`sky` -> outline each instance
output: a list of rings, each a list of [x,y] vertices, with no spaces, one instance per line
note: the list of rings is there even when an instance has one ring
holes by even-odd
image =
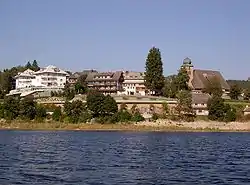
[[[54,65],[65,70],[80,71],[87,69],[96,69],[100,71],[128,70],[139,71],[145,71],[145,62],[149,49],[154,46],[160,49],[162,56],[164,71],[166,76],[177,72],[185,57],[190,57],[196,69],[205,69],[220,70],[226,79],[247,79],[250,75],[250,0],[245,0],[0,0],[0,69],[7,68],[18,65],[25,65],[27,61],[36,59],[41,66]]]

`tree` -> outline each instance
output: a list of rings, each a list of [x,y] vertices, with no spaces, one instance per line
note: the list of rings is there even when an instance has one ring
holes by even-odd
[[[223,121],[224,119],[224,115],[225,111],[224,100],[219,96],[215,95],[210,99],[209,99],[207,107],[208,107],[209,114],[208,117],[210,120],[216,120]]]
[[[171,98],[176,98],[176,95],[178,90],[177,87],[178,89],[176,82],[177,75],[173,75],[169,76],[165,78],[165,82],[163,90],[163,96]]]
[[[185,115],[191,115],[193,113],[192,104],[192,96],[190,91],[184,90],[182,91],[180,91],[177,96],[178,100],[177,106],[176,109],[178,113],[181,117],[185,117]]]
[[[216,96],[221,97],[223,93],[220,82],[215,76],[214,78],[212,78],[205,83],[205,88],[203,90],[204,93],[207,93],[213,96]]]
[[[74,98],[75,96],[75,90],[70,88],[69,84],[66,84],[64,88],[64,89],[63,93],[67,100],[70,100]]]
[[[225,104],[224,107],[224,121],[227,122],[231,122],[236,120],[236,109],[232,107],[228,104]]]
[[[80,116],[84,113],[83,112],[87,111],[85,104],[81,101],[80,100],[76,100],[71,103],[69,102],[65,102],[64,109],[64,111],[66,115],[69,119],[70,122],[74,123],[78,123],[79,121]]]
[[[189,76],[186,69],[183,67],[181,67],[176,78],[175,79],[174,85],[175,83],[177,90],[178,91],[185,90],[189,90],[188,81],[189,83]]]
[[[25,66],[26,69],[32,69],[32,66],[29,60]]]
[[[160,49],[154,47],[150,49],[146,60],[146,64],[145,69],[146,69],[145,76],[145,84],[146,88],[150,90],[151,92],[155,92],[155,95],[158,95],[162,93],[162,90],[164,86],[164,85],[163,66]]]
[[[136,122],[140,122],[145,120],[145,118],[141,115],[139,111],[137,111],[133,114],[132,119],[132,121]]]
[[[52,115],[52,119],[55,121],[60,121],[62,117],[62,112],[60,107],[56,107]],[[70,114],[69,116],[71,116]]]
[[[20,107],[19,115],[30,120],[33,120],[36,116],[36,103],[32,100],[34,99],[29,98],[25,98],[21,100],[20,103],[19,107]]]
[[[229,95],[231,99],[238,100],[238,99],[241,94],[241,90],[237,84],[236,84],[231,87]]]
[[[107,95],[104,100],[104,106],[103,104],[104,111],[105,111],[107,115],[112,115],[118,112],[118,107],[116,102],[114,98],[109,95]]]
[[[106,113],[105,112],[103,105],[104,107],[105,96],[101,93],[97,91],[92,91],[90,92],[89,92],[86,99],[87,107],[92,113],[93,117],[97,117],[102,116]]]
[[[16,98],[11,96],[7,96],[9,97],[5,97],[3,105],[4,111],[4,118],[10,120],[16,119],[18,117],[19,113],[19,99]]]
[[[249,100],[250,98],[250,88],[247,88],[244,92],[244,98],[245,100]]]
[[[31,69],[35,71],[37,71],[41,68],[38,66],[38,63],[35,59],[32,64]]]

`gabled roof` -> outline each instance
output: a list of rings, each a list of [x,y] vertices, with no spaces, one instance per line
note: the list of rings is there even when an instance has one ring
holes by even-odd
[[[192,104],[207,104],[208,100],[212,97],[208,94],[202,93],[196,93],[192,92]]]
[[[144,73],[142,72],[129,71],[125,71],[124,74],[124,79],[127,80],[143,80],[144,78]]]
[[[56,67],[57,66],[49,65],[48,67],[42,68],[38,71],[34,73],[37,73],[35,74],[48,73],[53,73],[62,74],[69,75],[69,74],[61,69]]]
[[[18,73],[19,74],[15,76],[15,78],[22,77],[30,77],[35,76],[35,72],[33,70],[29,69],[25,70],[24,72]]]
[[[230,87],[223,77],[219,71],[206,70],[194,69],[193,74],[193,78],[192,82],[191,82],[195,90],[196,89],[203,89],[205,88],[207,83],[211,82],[213,78],[215,78],[220,82],[222,89],[229,90],[230,90]]]
[[[95,72],[89,73],[85,81],[87,82],[96,81],[106,81],[110,80],[114,81],[118,81],[121,77],[123,73],[122,71],[117,71],[115,72],[100,72],[102,73]],[[109,78],[97,78],[99,77],[103,77],[101,76],[111,77]]]

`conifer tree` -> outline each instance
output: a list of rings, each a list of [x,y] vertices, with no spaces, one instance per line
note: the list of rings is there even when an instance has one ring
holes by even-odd
[[[160,49],[154,47],[150,49],[146,60],[146,64],[145,69],[146,67],[145,78],[145,84],[146,88],[150,90],[151,92],[155,92],[155,95],[160,95],[164,86],[164,85],[163,66]]]

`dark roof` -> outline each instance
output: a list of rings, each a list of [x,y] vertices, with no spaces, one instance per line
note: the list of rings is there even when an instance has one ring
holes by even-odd
[[[87,82],[96,81],[107,81],[111,80],[114,81],[118,81],[121,77],[123,74],[123,72],[122,71],[119,71],[115,72],[104,72],[100,73],[96,72],[89,73],[85,81]],[[111,78],[94,78],[96,77],[100,77],[102,76],[108,76]]]
[[[201,93],[192,93],[192,104],[207,104],[208,101],[211,96],[209,94]]]
[[[82,75],[88,75],[90,73],[95,73],[98,71],[91,69],[93,70],[85,70],[81,72],[76,72],[69,77],[69,78],[73,78],[76,79],[80,77]]]
[[[82,74],[81,72],[76,72],[69,77],[70,78],[72,79],[72,78],[76,79],[80,77]]]
[[[215,78],[220,82],[222,89],[229,90],[230,90],[230,87],[223,77],[219,71],[206,70],[202,70],[196,69],[193,72],[193,77],[192,84],[195,90],[196,89],[204,89],[206,85],[206,84],[211,82],[211,80]]]

